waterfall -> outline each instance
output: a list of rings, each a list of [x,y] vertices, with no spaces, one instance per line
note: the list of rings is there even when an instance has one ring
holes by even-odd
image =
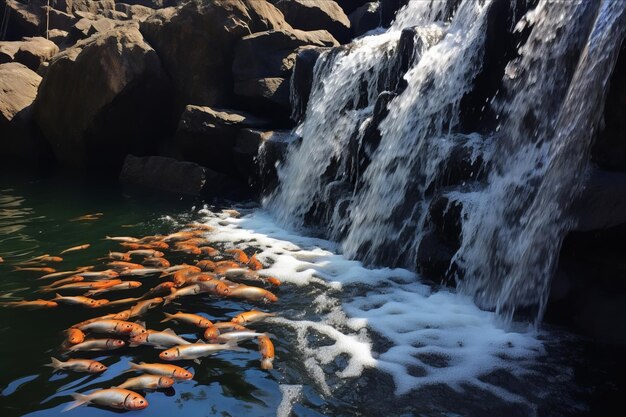
[[[322,226],[323,233],[340,243],[344,254],[368,263],[417,268],[419,247],[432,228],[430,208],[440,195],[460,207],[460,240],[449,265],[457,272],[459,288],[472,296],[482,308],[493,309],[509,317],[520,307],[528,307],[540,318],[545,306],[550,280],[564,234],[571,225],[566,213],[582,182],[593,137],[602,114],[605,92],[624,34],[624,5],[620,2],[553,2],[541,0],[519,20],[513,30],[521,42],[516,55],[503,69],[500,91],[485,104],[497,117],[496,125],[469,133],[462,124],[464,99],[473,93],[484,66],[490,22],[503,17],[493,13],[499,0],[455,0],[447,1],[411,1],[397,13],[395,22],[386,32],[357,39],[349,45],[323,52],[315,65],[313,85],[303,121],[294,131],[302,139],[291,146],[282,165],[278,166],[279,186],[264,202],[281,222],[296,227]],[[464,174],[455,180],[448,178],[460,148],[466,157]],[[507,11],[515,24],[516,2]]]

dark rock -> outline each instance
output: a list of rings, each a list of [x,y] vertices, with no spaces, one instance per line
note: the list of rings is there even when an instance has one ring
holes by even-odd
[[[57,29],[51,29],[48,34],[49,40],[53,42],[58,46],[61,46],[65,44],[69,34],[67,31],[65,31]]]
[[[379,0],[381,4],[381,13],[382,23],[383,27],[388,27],[392,23],[395,18],[397,11],[406,5],[410,0]]]
[[[349,42],[350,36],[350,21],[344,12],[335,1],[331,0],[322,1],[310,0],[277,0],[276,5],[283,13],[287,22],[295,28],[310,31],[323,29],[328,31],[338,40],[343,43]]]
[[[43,4],[39,1],[30,2],[26,4],[13,0],[0,0],[0,15],[5,20],[5,13],[8,13],[8,25],[6,29],[6,35],[5,40],[19,40],[25,36],[39,36],[43,34],[41,27],[41,7]]]
[[[185,159],[196,162],[213,170],[235,176],[239,176],[233,157],[233,150],[237,144],[237,138],[241,130],[247,128],[265,128],[270,126],[270,122],[240,111],[227,110],[189,105],[181,117],[176,134],[176,141],[178,148]],[[248,179],[240,177],[243,181]]]
[[[590,170],[586,176],[585,183],[582,193],[575,199],[569,212],[576,221],[575,231],[589,231],[606,229],[626,223],[626,173],[620,172],[611,172],[595,168]]]
[[[352,12],[349,16],[349,19],[351,23],[351,31],[352,37],[358,37],[382,25],[382,8],[379,1],[366,3]]]
[[[272,4],[265,0],[243,0],[248,9],[249,13],[252,18],[252,25],[250,28],[253,33],[257,32],[261,32],[269,30],[289,30],[293,29],[290,24],[285,21],[285,18],[282,12]]]
[[[256,157],[256,161],[258,176],[258,183],[255,183],[255,188],[259,190],[262,195],[266,195],[270,192],[277,186],[278,182],[277,166],[284,161],[290,144],[299,139],[293,135],[291,131],[273,131],[263,133],[262,142]],[[238,139],[238,149],[239,147],[239,137]]]
[[[8,63],[0,65],[0,153],[3,165],[20,164],[26,162],[37,163],[50,153],[34,122],[32,115],[32,104],[37,94],[37,89],[41,80],[40,76],[20,63]]]
[[[451,276],[450,265],[451,260],[455,253],[455,249],[451,247],[440,239],[438,235],[432,232],[426,234],[422,239],[418,248],[416,260],[418,272],[428,277],[439,280],[442,283],[447,283]]]
[[[57,157],[63,164],[84,169],[119,169],[127,153],[143,154],[151,153],[156,147],[159,139],[172,133],[171,85],[163,71],[157,54],[144,40],[136,25],[131,24],[88,38],[54,57],[40,86],[35,105],[36,120],[52,146]]]
[[[72,42],[82,39],[85,39],[98,33],[108,32],[123,23],[118,22],[114,20],[99,16],[92,19],[88,17],[80,19],[70,31],[70,37]]]
[[[330,48],[304,47],[297,50],[292,76],[291,105],[292,110],[291,119],[295,122],[301,122],[304,118],[313,82],[313,71],[318,58],[323,51]]]
[[[207,177],[205,168],[193,162],[181,161],[171,158],[156,156],[138,157],[131,155],[126,155],[119,179],[123,183],[180,194],[195,195],[201,195],[206,183]]]
[[[337,4],[341,7],[345,14],[348,15],[354,12],[354,11],[368,2],[368,0],[335,0]]]
[[[68,33],[78,20],[74,15],[66,13],[62,11],[51,8],[49,12],[49,24],[48,29],[51,30],[56,29],[66,31]],[[45,30],[45,18],[42,24]]]
[[[21,45],[21,41],[4,41],[0,43],[0,64],[14,62],[15,58],[15,55],[19,49]]]
[[[121,3],[116,3],[116,10],[124,13],[130,18],[137,21],[142,22],[149,18],[156,10],[144,6],[138,5],[132,5]]]
[[[250,108],[257,108],[260,112],[265,106],[269,111],[262,111],[269,114],[276,112],[278,117],[288,118],[289,114],[289,81],[284,78],[278,77],[267,78],[251,79],[236,82],[234,88],[235,94],[248,100]]]

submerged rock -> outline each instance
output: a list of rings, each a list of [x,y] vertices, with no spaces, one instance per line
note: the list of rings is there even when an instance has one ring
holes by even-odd
[[[130,25],[90,37],[63,52],[53,59],[39,88],[39,92],[35,105],[35,114],[37,122],[52,146],[57,157],[63,164],[79,168],[114,168],[120,166],[125,155],[130,152],[147,153],[156,148],[159,139],[170,131],[171,109],[171,87],[155,52],[144,40],[136,26]]]

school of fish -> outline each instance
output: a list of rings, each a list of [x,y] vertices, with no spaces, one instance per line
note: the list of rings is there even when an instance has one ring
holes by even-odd
[[[55,294],[46,299],[4,301],[0,306],[11,308],[46,309],[51,308],[84,308],[96,311],[105,306],[120,310],[105,315],[95,313],[93,318],[75,324],[64,331],[60,345],[60,353],[66,360],[52,357],[49,365],[56,372],[103,373],[109,368],[96,360],[71,358],[73,353],[101,351],[114,353],[116,349],[146,346],[161,350],[159,357],[164,363],[132,363],[127,371],[141,373],[117,386],[98,389],[87,394],[73,393],[74,401],[64,411],[86,404],[125,410],[140,410],[149,406],[143,392],[172,387],[177,381],[193,379],[193,374],[183,367],[169,363],[188,360],[198,363],[204,358],[222,351],[246,350],[238,345],[244,341],[257,340],[261,369],[273,369],[274,347],[270,336],[247,327],[276,315],[256,309],[239,313],[229,321],[213,322],[199,314],[179,311],[173,314],[164,311],[161,322],[171,326],[163,330],[150,329],[141,319],[148,311],[173,303],[184,303],[187,297],[226,297],[258,303],[261,309],[279,300],[271,290],[281,285],[277,278],[263,275],[264,265],[254,256],[239,249],[218,250],[210,237],[212,228],[202,223],[191,223],[171,234],[139,237],[106,235],[105,239],[123,248],[98,259],[101,267],[88,266],[59,272],[55,266],[64,263],[63,257],[46,254],[12,264],[15,271],[45,274],[37,278],[46,284],[37,289],[44,294]],[[201,336],[193,342],[176,334],[172,326],[194,327]],[[141,297],[131,298],[116,297],[125,291],[142,287],[145,291]],[[64,250],[59,254],[68,254],[89,249],[90,243],[82,243]],[[165,258],[169,254],[186,256],[186,263],[172,264]],[[74,218],[70,221],[97,221],[103,214],[97,213]],[[237,211],[225,210],[224,215],[237,216]]]

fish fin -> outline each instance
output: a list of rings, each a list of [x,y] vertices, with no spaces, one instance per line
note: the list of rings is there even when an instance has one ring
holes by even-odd
[[[84,404],[89,402],[89,396],[87,395],[76,393],[72,393],[74,394],[71,394],[75,401],[75,402],[69,405],[62,410],[63,412],[71,410]]]
[[[62,298],[63,296],[61,294],[57,293],[55,293],[55,299]]]
[[[194,359],[193,361],[197,364],[201,364],[201,361],[198,359]]]
[[[168,328],[164,330],[163,329],[162,333],[167,333],[173,335],[178,335],[170,328]]]
[[[205,344],[207,343],[203,341],[205,340],[199,339],[194,343],[201,344]]]
[[[234,340],[229,340],[226,344],[229,350],[238,351],[246,351],[248,350],[239,346],[237,340],[232,339]]]
[[[128,362],[130,367],[127,369],[121,372],[122,373],[131,372],[137,369],[138,369],[139,365],[130,361]],[[143,364],[143,362],[139,363],[142,364]]]
[[[161,321],[161,323],[168,321],[173,320],[174,316],[175,315],[170,313],[164,312],[166,318]],[[168,298],[166,297],[165,297],[166,299]]]
[[[137,321],[134,323],[144,328],[146,328],[146,324],[145,321]]]
[[[63,362],[53,357],[51,357],[51,363],[44,365],[47,366],[54,368],[55,370],[61,368],[63,363]]]

